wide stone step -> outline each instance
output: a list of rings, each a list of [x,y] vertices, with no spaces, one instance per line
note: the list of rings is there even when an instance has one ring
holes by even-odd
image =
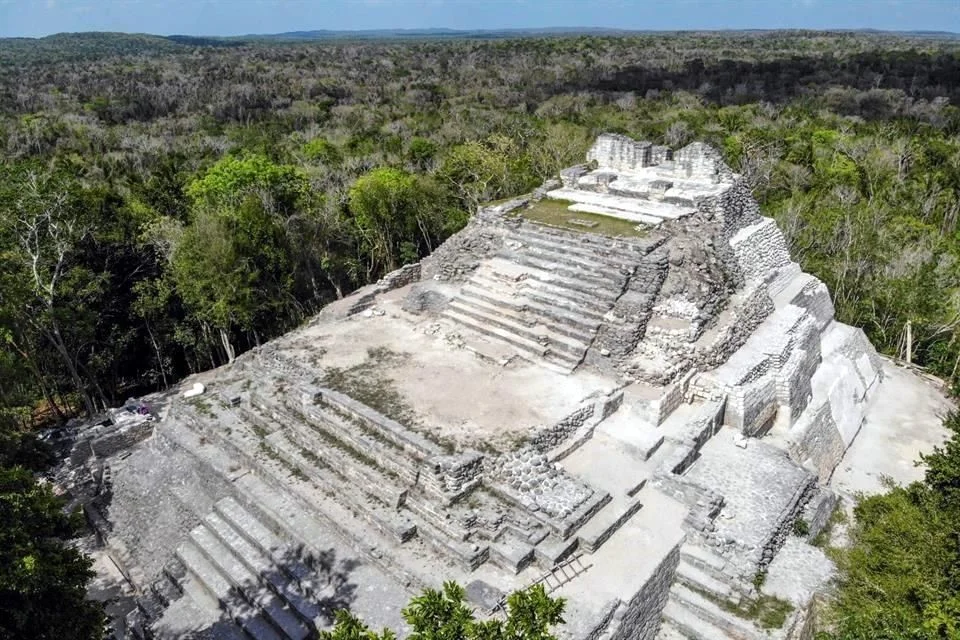
[[[545,346],[494,326],[490,326],[469,315],[464,315],[448,307],[442,314],[465,328],[492,339],[499,340],[510,345],[517,350],[518,354],[532,361],[546,361],[548,356],[548,350]],[[572,371],[579,363],[579,359],[562,354],[552,354],[556,357],[549,361],[565,372]]]
[[[578,530],[577,535],[579,539],[579,548],[589,553],[593,553],[598,549],[626,522],[644,506],[638,498],[622,499],[617,498],[608,503],[584,525]]]
[[[540,334],[536,333],[538,327],[545,329],[560,339],[567,339],[585,347],[591,344],[597,325],[586,327],[575,325],[571,322],[565,323],[559,320],[556,314],[550,315],[532,312],[514,303],[484,296],[482,290],[479,296],[474,289],[465,286],[461,291],[461,296],[456,302],[465,304],[469,306],[503,318],[534,331],[533,339],[537,339]]]
[[[300,408],[294,401],[286,405],[296,411],[301,411],[305,414],[308,424],[304,424],[294,415],[290,415],[288,423],[301,432],[317,434],[326,441],[327,446],[335,446],[355,456],[358,454],[373,461],[378,469],[392,478],[396,478],[395,484],[407,486],[415,483],[419,472],[420,461],[406,453],[387,439],[377,434],[371,434],[372,428],[357,420],[350,421],[337,413],[334,407],[317,406]]]
[[[581,212],[599,215],[604,215],[617,218],[624,218],[623,212],[604,206],[592,204],[574,204],[567,209],[572,212]],[[657,226],[664,220],[658,217],[641,213],[631,213],[628,219],[639,224]]]
[[[730,600],[739,600],[740,596],[730,585],[708,573],[693,566],[684,560],[680,561],[676,573],[677,580],[682,584],[695,590],[713,594],[719,598]]]
[[[399,507],[405,498],[407,488],[397,484],[400,479],[395,473],[377,467],[375,461],[353,446],[338,439],[336,435],[331,433],[324,436],[318,432],[325,427],[315,426],[290,425],[284,432],[284,436],[300,448],[300,455],[313,469],[322,464],[359,488],[366,488],[373,497],[394,508]]]
[[[629,264],[639,256],[645,255],[649,250],[648,243],[638,243],[630,240],[605,238],[598,242],[593,238],[586,237],[582,232],[573,232],[558,231],[544,227],[524,226],[512,233],[510,238],[526,243],[542,243],[548,246],[559,248],[588,257],[598,257],[609,261]]]
[[[604,275],[614,272],[633,272],[641,257],[632,252],[628,255],[610,253],[605,255],[598,250],[588,251],[578,250],[578,245],[572,244],[564,245],[536,238],[522,238],[515,236],[516,240],[522,250],[548,259],[577,265]]]
[[[733,640],[734,636],[729,635],[725,630],[700,617],[696,612],[671,599],[667,603],[663,611],[663,619],[675,630],[690,640]]]
[[[596,305],[600,307],[605,304],[612,306],[613,302],[621,295],[623,288],[610,282],[599,284],[591,282],[586,282],[581,278],[571,278],[547,268],[537,267],[530,264],[520,264],[500,255],[496,255],[487,262],[486,266],[494,277],[516,284],[522,281],[523,283],[540,282],[551,285],[579,297],[575,299],[588,302],[596,301]]]
[[[286,640],[264,617],[264,616],[234,593],[231,583],[207,558],[204,554],[191,543],[185,543],[177,549],[176,554],[188,571],[188,581],[193,580],[239,625],[248,636],[254,640]],[[185,592],[190,590],[190,586],[185,584]]]
[[[533,342],[543,345],[553,352],[565,352],[574,356],[581,356],[588,346],[589,342],[558,335],[542,325],[527,326],[503,315],[497,308],[473,299],[458,298],[450,303],[449,309],[463,315],[470,316],[476,320],[512,333]]]
[[[171,605],[176,611],[176,631],[163,625],[154,625],[150,629],[155,640],[180,640],[184,638],[205,639],[209,637],[211,620],[216,620],[216,640],[251,640],[251,634],[245,633],[237,623],[231,619],[222,619],[223,606],[200,582],[190,575],[185,574],[182,581],[183,598]],[[269,633],[276,633],[261,617],[259,624],[265,625]]]
[[[270,444],[278,455],[289,464],[299,468],[307,480],[323,491],[332,492],[340,500],[353,506],[356,513],[371,525],[398,542],[404,542],[410,539],[416,534],[417,526],[394,509],[379,505],[368,497],[369,487],[358,487],[353,483],[342,478],[334,479],[303,458],[300,446],[285,437],[285,434],[276,434],[282,436],[271,439]]]
[[[577,311],[551,305],[546,305],[530,300],[522,294],[515,296],[505,296],[491,290],[486,286],[471,281],[461,289],[462,296],[476,298],[492,304],[528,314],[546,324],[551,324],[557,331],[569,329],[592,336],[602,320],[595,315],[589,315]]]
[[[302,562],[296,562],[292,559],[299,557],[302,553],[268,527],[233,498],[226,498],[215,504],[215,513],[227,522],[249,542],[270,558],[285,560],[276,564],[288,577],[296,583],[301,591],[308,594],[315,593],[315,582],[313,572]]]
[[[303,489],[295,485],[289,487],[289,494],[285,489],[282,494],[273,481],[265,480],[254,474],[246,474],[235,481],[235,486],[245,494],[246,508],[261,515],[272,528],[283,533],[287,537],[302,544],[304,554],[316,558],[324,557],[333,536],[343,540],[355,541],[354,528],[345,525],[345,520],[357,515],[340,509],[343,519],[336,519],[312,506],[315,500],[304,494]],[[391,532],[382,531],[374,527],[366,527],[364,533],[364,547],[358,549],[370,563],[377,566],[401,585],[413,585],[410,589],[419,590],[428,585],[421,575],[412,574],[400,567],[389,556],[366,553],[368,549],[390,548],[397,536]]]
[[[621,291],[626,280],[626,276],[620,272],[603,275],[570,266],[562,262],[535,256],[516,251],[504,250],[496,255],[514,263],[560,277],[571,283],[579,283],[583,290],[588,291],[596,289],[614,294]]]
[[[665,202],[659,202],[610,194],[562,188],[548,193],[549,198],[569,201],[580,204],[587,204],[602,207],[616,212],[618,217],[629,220],[641,222],[640,217],[651,217],[666,220],[677,219],[696,212],[696,208],[692,206],[681,206]]]
[[[599,324],[616,299],[601,297],[531,278],[518,282],[505,283],[489,266],[483,266],[474,273],[468,284],[503,296],[508,292],[516,292],[518,296],[527,301],[539,305],[544,308],[562,310],[595,322]]]
[[[562,265],[569,269],[590,274],[595,277],[603,279],[618,275],[625,275],[631,271],[631,267],[608,263],[598,259],[584,257],[561,248],[547,248],[539,245],[523,244],[511,250],[521,254],[525,254],[535,259]]]
[[[325,473],[315,462],[304,455],[304,449],[309,450],[310,440],[298,440],[296,431],[288,430],[283,433],[270,436],[268,440],[280,456],[299,469],[309,480],[325,490],[335,491],[340,497],[355,496],[349,505],[368,521],[400,542],[407,542],[418,532],[423,534],[423,524],[429,523],[444,535],[455,540],[466,538],[466,532],[462,527],[446,519],[444,511],[436,509],[435,499],[418,491],[397,486],[394,478],[385,476],[373,477],[368,469],[361,470],[346,454],[341,455],[340,471],[339,475]],[[331,463],[331,454],[338,453],[336,449],[329,447],[321,451],[318,447],[311,450],[319,452],[320,463]],[[405,513],[398,510],[402,505],[407,511],[419,517],[419,524],[415,524]],[[334,468],[334,464],[328,464],[328,468]]]
[[[745,620],[726,610],[712,600],[681,584],[674,583],[670,591],[670,599],[714,627],[722,630],[727,635],[723,636],[739,640],[759,640],[765,636],[749,621]]]
[[[291,550],[288,556],[273,557],[265,555],[261,549],[249,541],[226,520],[215,512],[205,517],[204,524],[250,571],[259,577],[264,584],[289,605],[307,626],[313,626],[315,620],[321,613],[320,609],[289,576],[284,564],[301,564],[299,556]]]
[[[585,315],[597,315],[602,322],[603,316],[614,306],[615,298],[585,299],[581,293],[538,280],[530,280],[521,285],[518,289],[525,298],[542,304],[570,310]]]
[[[225,476],[234,476],[233,485],[238,494],[238,501],[270,529],[292,541],[302,550],[305,557],[322,558],[328,555],[329,548],[345,542],[354,545],[357,530],[362,527],[364,546],[352,547],[368,563],[400,585],[410,585],[411,596],[431,584],[422,574],[414,573],[399,565],[389,554],[375,553],[374,549],[391,548],[397,538],[390,532],[386,532],[358,520],[353,504],[345,505],[337,502],[336,488],[324,487],[292,477],[289,467],[280,461],[264,457],[261,449],[262,439],[248,425],[240,424],[227,431],[218,425],[207,428],[203,424],[184,421],[179,426],[166,428],[165,433],[189,453],[204,449],[203,461]],[[331,497],[330,504],[320,509],[321,494]],[[233,473],[238,464],[250,470],[237,474]],[[217,443],[216,448],[205,447],[204,442]]]
[[[669,620],[661,620],[661,626],[656,636],[656,640],[687,640],[689,637],[677,628]]]
[[[489,546],[483,542],[475,543],[471,541],[467,542],[449,537],[428,522],[424,522],[418,531],[418,537],[429,546],[446,562],[458,565],[465,571],[473,571],[489,560]]]
[[[681,559],[690,565],[716,577],[725,575],[724,571],[728,563],[728,561],[722,557],[703,547],[693,544],[686,544],[681,547]]]
[[[490,560],[494,565],[511,572],[515,574],[519,573],[533,562],[535,558],[534,547],[528,544],[514,541],[505,541],[490,544]]]
[[[241,560],[208,529],[204,524],[192,530],[190,536],[191,541],[226,578],[237,593],[241,593],[246,600],[261,610],[278,631],[291,640],[302,640],[310,635],[310,631],[300,618],[292,611],[275,594],[260,583],[259,577],[250,571]]]

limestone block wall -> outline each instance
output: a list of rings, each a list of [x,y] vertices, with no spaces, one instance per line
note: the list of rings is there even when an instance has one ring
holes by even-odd
[[[767,429],[777,413],[777,406],[776,379],[774,373],[766,373],[758,379],[746,385],[735,387],[728,396],[724,423],[738,429],[747,436],[759,436]]]
[[[668,600],[670,588],[673,582],[680,559],[680,544],[676,544],[664,558],[651,576],[637,594],[614,614],[611,624],[611,640],[654,640],[660,627],[661,614]]]
[[[767,281],[775,277],[780,269],[791,264],[791,260],[784,236],[774,220],[769,218],[763,218],[758,222],[740,229],[730,240],[741,269],[747,280]]]
[[[422,436],[408,429],[403,425],[375,411],[369,407],[345,395],[330,389],[305,386],[302,395],[303,406],[314,404],[333,408],[363,422],[383,437],[388,439],[414,457],[419,459],[442,456],[443,452],[440,447]]]
[[[500,223],[500,214],[486,212],[482,210],[476,213],[465,228],[452,236],[421,261],[421,278],[458,282],[466,280],[481,263],[503,249],[505,230]]]
[[[581,177],[588,173],[589,170],[586,165],[582,165],[582,164],[560,170],[560,177],[561,183],[564,188],[576,188]]]
[[[674,447],[661,461],[655,474],[657,485],[661,487],[661,478],[665,486],[685,472],[697,458],[700,450],[705,443],[718,432],[722,426],[726,403],[725,398],[709,401],[697,415],[687,423],[683,431],[675,441],[679,446]],[[677,499],[684,501],[681,497]]]
[[[129,448],[153,434],[154,422],[144,421],[136,424],[115,429],[90,441],[90,448],[97,457],[106,457]]]
[[[807,281],[798,293],[790,300],[790,304],[806,309],[816,321],[818,331],[823,332],[834,319],[834,306],[827,286],[816,278],[808,274],[799,275]]]
[[[653,425],[658,426],[664,422],[682,403],[685,389],[682,384],[678,383],[665,386],[662,395],[658,398],[635,403],[632,410],[645,421]]]
[[[807,542],[812,542],[828,523],[839,500],[838,496],[827,487],[819,487],[804,508],[801,517],[808,525]]]
[[[585,362],[602,368],[614,365],[633,352],[644,335],[654,302],[668,271],[668,249],[664,246],[660,246],[645,256],[628,282],[625,292],[616,301],[613,308],[606,314],[586,355]]]
[[[427,461],[427,467],[431,472],[422,474],[420,479],[426,489],[437,495],[450,496],[455,500],[464,495],[480,483],[483,470],[483,456],[474,452],[467,452],[459,454],[434,457]]]
[[[788,538],[792,533],[794,523],[812,497],[816,494],[817,488],[816,480],[811,476],[798,490],[794,495],[787,509],[783,512],[773,535],[769,537],[760,552],[757,570],[762,572],[769,566]]]
[[[696,356],[695,366],[701,370],[711,369],[727,362],[734,353],[743,346],[762,322],[774,312],[774,305],[765,287],[759,284],[753,284],[731,298],[729,305],[731,317],[728,321],[717,327],[711,340],[701,347]]]
[[[542,453],[547,451],[559,445],[572,435],[592,418],[596,407],[593,403],[587,403],[553,425],[540,431],[531,439],[530,444],[534,449]]]
[[[811,379],[820,363],[820,355],[818,347],[816,350],[796,349],[785,365],[777,372],[776,389],[776,398],[779,405],[789,409],[791,425],[807,407],[812,395]]]
[[[616,134],[601,134],[587,153],[587,160],[596,162],[600,168],[608,168],[620,170],[632,170],[650,166],[652,158],[652,143],[643,141],[636,141],[628,137]]]
[[[788,452],[792,458],[816,474],[820,482],[827,482],[846,450],[846,446],[835,423],[829,401],[821,397],[820,402],[807,407],[794,427],[791,431]]]
[[[381,292],[385,292],[402,287],[417,281],[421,279],[421,267],[420,262],[403,266],[385,275],[376,285]]]
[[[727,166],[719,152],[711,146],[700,142],[694,142],[674,153],[674,162],[676,171],[687,176],[716,181],[731,179],[733,175],[732,170]]]
[[[709,235],[712,239],[711,252],[725,267],[732,285],[737,288],[743,285],[744,277],[739,260],[732,245],[732,240],[739,231],[762,221],[759,205],[742,179],[731,175],[731,184],[718,195],[701,197],[695,202],[699,213],[683,219],[681,228],[706,227],[696,232],[700,235]]]
[[[660,165],[673,160],[673,151],[670,147],[659,145],[653,145],[651,148],[651,155],[650,159],[652,165]]]
[[[621,407],[624,397],[623,391],[616,391],[598,399],[595,404],[594,416],[598,422],[606,419]]]

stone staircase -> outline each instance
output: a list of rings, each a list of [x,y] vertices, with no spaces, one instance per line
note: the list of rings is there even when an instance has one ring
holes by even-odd
[[[214,509],[176,550],[176,556],[183,570],[171,569],[183,593],[202,603],[214,602],[247,636],[254,639],[303,640],[328,623],[330,613],[318,604],[331,595],[333,580],[323,581],[314,558],[281,538],[255,516],[231,497],[217,502]]]
[[[582,361],[606,314],[622,293],[646,251],[642,246],[622,242],[616,247],[595,242],[591,244],[581,240],[576,233],[525,225],[509,233],[503,251],[479,267],[443,314],[465,328],[509,345],[523,357],[548,363],[566,372],[574,370]]]
[[[657,636],[658,640],[674,640],[681,638],[696,640],[760,640],[770,637],[747,620],[739,617],[728,609],[736,606],[749,594],[749,586],[735,586],[730,577],[722,572],[727,561],[708,550],[688,543],[681,550],[681,558],[663,615],[661,630]]]
[[[290,472],[275,479],[285,485],[305,484],[334,500],[364,522],[362,526],[389,541],[388,546],[417,540],[430,546],[438,555],[470,572],[487,562],[515,574],[534,562],[547,569],[574,550],[579,540],[577,533],[610,498],[600,492],[584,503],[582,510],[558,521],[541,512],[530,512],[523,497],[501,484],[485,482],[485,491],[471,491],[477,485],[465,478],[463,486],[450,488],[449,465],[463,459],[470,463],[471,454],[449,455],[443,448],[377,413],[379,423],[357,417],[362,413],[376,413],[347,397],[328,390],[322,390],[323,402],[297,402],[297,393],[287,393],[285,401],[271,401],[253,391],[249,403],[234,410],[242,422],[227,430],[212,424],[201,432],[231,450],[244,464],[264,474],[265,458],[280,463]],[[609,525],[590,537],[598,547]],[[611,519],[611,510],[602,510],[598,522]],[[306,397],[317,391],[304,385]]]

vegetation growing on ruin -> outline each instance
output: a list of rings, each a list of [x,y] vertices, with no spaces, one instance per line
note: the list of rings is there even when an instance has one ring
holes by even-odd
[[[396,353],[385,347],[368,349],[367,358],[359,364],[346,368],[330,367],[315,381],[319,384],[344,394],[370,407],[381,414],[406,426],[416,426],[419,422],[419,418],[400,393],[395,389],[393,380],[388,377],[390,367],[394,366],[404,358],[405,354]]]
[[[837,591],[824,622],[830,631],[821,634],[821,640],[873,640],[879,638],[911,640],[948,640],[960,637],[960,546],[957,541],[960,530],[960,414],[954,413],[944,421],[952,435],[945,445],[922,459],[927,468],[924,480],[905,487],[891,487],[885,494],[861,498],[854,510],[855,517],[849,531],[851,546],[830,551],[841,572]]]
[[[572,212],[567,209],[573,202],[562,200],[544,199],[525,207],[517,210],[512,214],[529,220],[578,232],[594,233],[612,236],[643,237],[647,232],[635,223],[626,220],[600,215],[583,212]],[[572,221],[583,221],[589,224],[578,224]]]

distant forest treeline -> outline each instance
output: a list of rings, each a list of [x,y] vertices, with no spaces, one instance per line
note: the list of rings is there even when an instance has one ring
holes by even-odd
[[[960,358],[960,235],[960,43],[894,36],[806,33],[752,34],[287,43],[182,41],[146,36],[83,34],[0,42],[0,419],[15,430],[122,402],[125,396],[171,383],[186,374],[221,364],[238,353],[293,327],[326,303],[430,251],[464,224],[478,203],[525,192],[581,157],[596,134],[609,130],[676,146],[701,138],[720,147],[732,166],[747,177],[766,213],[779,219],[798,261],[829,284],[842,320],[862,326],[882,350],[904,355],[904,326],[913,323],[913,359],[944,376],[955,376]]]

